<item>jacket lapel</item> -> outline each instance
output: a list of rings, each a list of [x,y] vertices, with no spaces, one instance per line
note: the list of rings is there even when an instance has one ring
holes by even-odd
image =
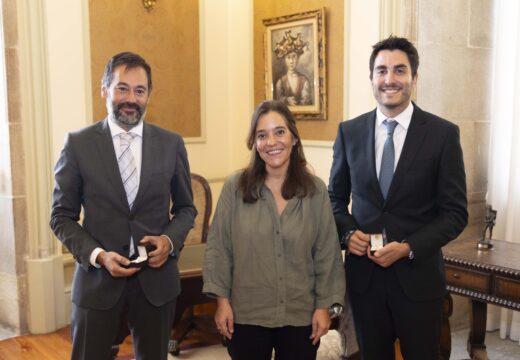
[[[125,190],[123,185],[115,151],[108,123],[108,119],[105,119],[97,129],[98,135],[95,141],[99,153],[99,157],[105,168],[108,179],[114,188],[117,197],[120,198],[121,202],[128,207],[128,204]]]
[[[142,199],[152,177],[154,160],[161,156],[161,155],[157,149],[157,145],[154,139],[155,137],[155,133],[154,128],[145,122],[144,121],[143,128],[142,151],[141,174],[139,187],[134,203],[133,210],[137,207]]]
[[[406,175],[409,168],[424,142],[424,139],[427,134],[427,126],[425,126],[427,122],[422,114],[422,110],[414,104],[414,109],[401,154],[389,190],[387,200],[391,198],[392,194],[397,190],[402,180]]]
[[[370,168],[370,174],[371,172],[370,181],[370,185],[372,186],[374,194],[378,194],[378,198],[383,202],[384,200],[379,184],[377,174],[375,158],[375,130],[376,114],[376,109],[368,115],[368,121],[363,122],[365,127],[364,132],[368,135],[366,145],[366,155],[367,163]]]

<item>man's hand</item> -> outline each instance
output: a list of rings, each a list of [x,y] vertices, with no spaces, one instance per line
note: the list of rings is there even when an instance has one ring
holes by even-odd
[[[316,345],[322,336],[328,333],[331,322],[329,314],[329,310],[325,308],[320,308],[315,310],[312,319],[312,333],[310,337],[312,341],[313,345]]]
[[[149,244],[156,248],[148,254],[148,266],[154,268],[158,268],[162,266],[167,260],[170,254],[171,248],[170,242],[167,237],[161,236],[145,236],[139,243],[140,245],[145,246]]]
[[[402,243],[393,241],[389,243],[382,248],[378,250],[372,256],[370,253],[370,249],[367,250],[367,256],[376,263],[381,266],[385,268],[389,267],[398,260],[405,257],[408,257],[411,249],[408,243]]]
[[[101,251],[98,255],[96,259],[96,263],[107,269],[108,272],[114,277],[128,277],[133,275],[141,269],[138,268],[126,268],[122,266],[127,266],[130,264],[130,260],[122,256],[115,252]]]
[[[369,248],[370,242],[370,235],[366,234],[359,230],[356,230],[350,237],[347,244],[347,247],[350,253],[360,256],[364,256]]]
[[[218,330],[220,334],[231,340],[234,330],[234,318],[232,309],[228,299],[224,297],[217,297],[217,308],[214,319]]]

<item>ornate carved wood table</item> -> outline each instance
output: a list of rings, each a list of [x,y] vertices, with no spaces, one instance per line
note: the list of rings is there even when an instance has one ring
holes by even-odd
[[[492,250],[481,251],[477,249],[477,240],[473,239],[453,241],[443,248],[447,286],[447,290],[451,293],[471,298],[472,311],[471,316],[471,327],[467,345],[468,351],[472,358],[486,359],[485,337],[487,304],[492,304],[515,310],[520,310],[520,244],[496,240],[491,241],[494,246]]]

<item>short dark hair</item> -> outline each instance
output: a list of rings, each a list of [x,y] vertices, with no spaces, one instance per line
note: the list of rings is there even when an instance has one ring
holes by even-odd
[[[114,74],[114,70],[121,65],[125,65],[127,69],[140,67],[144,69],[146,73],[148,80],[148,92],[151,92],[152,88],[152,82],[151,69],[150,65],[146,62],[144,58],[139,55],[135,53],[129,52],[122,52],[113,56],[108,62],[105,67],[101,83],[102,87],[108,88],[113,80]]]
[[[248,167],[243,170],[239,180],[239,188],[242,192],[244,202],[249,203],[254,203],[260,198],[260,190],[265,180],[267,174],[264,160],[260,156],[254,147],[256,140],[256,130],[260,117],[272,111],[278,113],[284,118],[286,125],[296,141],[290,156],[287,176],[282,187],[282,195],[284,199],[288,200],[295,196],[302,198],[315,192],[316,188],[312,175],[308,169],[295,119],[288,107],[283,102],[268,100],[260,103],[253,113],[247,140],[247,146],[251,153],[251,158]]]
[[[369,60],[370,76],[371,80],[373,73],[375,60],[379,52],[383,50],[400,50],[404,52],[407,56],[410,63],[412,73],[412,77],[416,77],[419,64],[419,57],[418,52],[416,48],[408,39],[391,35],[391,36],[373,45],[373,50]]]

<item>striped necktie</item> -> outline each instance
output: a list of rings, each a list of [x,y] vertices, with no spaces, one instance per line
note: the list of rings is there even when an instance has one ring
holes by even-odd
[[[120,139],[120,153],[118,157],[118,163],[121,176],[126,193],[128,204],[130,209],[132,208],[137,193],[138,187],[137,169],[133,155],[130,146],[132,141],[138,134],[130,133],[122,133],[119,135]]]
[[[387,136],[386,140],[384,144],[382,158],[379,175],[379,182],[382,193],[384,198],[386,199],[391,182],[393,177],[395,164],[395,154],[393,138],[394,130],[398,124],[396,120],[391,119],[387,119],[382,122],[387,127]]]

